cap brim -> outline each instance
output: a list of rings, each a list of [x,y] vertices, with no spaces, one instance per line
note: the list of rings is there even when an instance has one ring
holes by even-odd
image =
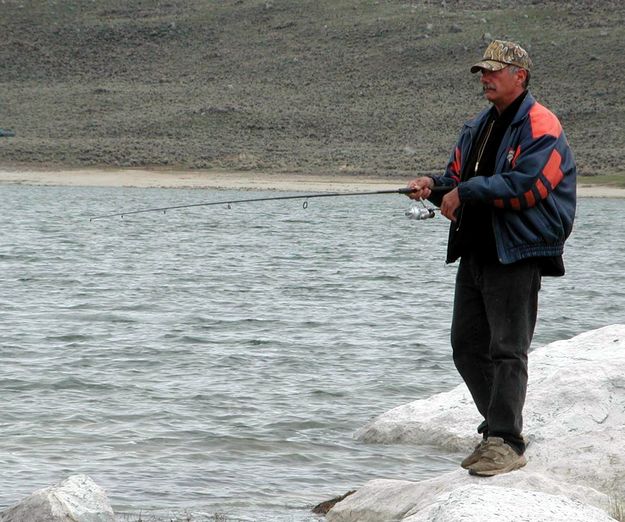
[[[484,60],[479,62],[474,65],[470,68],[471,73],[476,73],[481,70],[493,71],[497,71],[502,69],[508,66],[509,64],[491,60]]]

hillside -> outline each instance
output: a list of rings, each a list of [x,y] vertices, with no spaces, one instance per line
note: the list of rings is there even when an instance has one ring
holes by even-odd
[[[0,165],[31,164],[43,166],[133,166],[333,173],[402,174],[441,171],[463,121],[484,106],[477,77],[467,71],[492,37],[518,40],[528,48],[535,64],[530,88],[536,97],[559,115],[576,154],[581,174],[622,174],[625,170],[625,92],[623,88],[625,15],[620,1],[498,1],[244,0],[219,1],[191,0],[77,0],[3,1],[0,10],[0,127],[16,131],[16,137],[0,139]]]

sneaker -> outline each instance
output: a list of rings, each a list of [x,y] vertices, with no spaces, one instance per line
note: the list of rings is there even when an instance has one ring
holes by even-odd
[[[505,443],[503,439],[499,437],[489,437],[483,445],[480,451],[479,458],[475,463],[468,468],[471,475],[484,476],[491,476],[509,472],[520,468],[526,465],[527,461],[526,456],[517,454],[512,447]]]
[[[478,461],[480,457],[480,452],[483,446],[485,445],[486,439],[482,439],[475,447],[472,453],[463,460],[462,459],[461,466],[462,468],[467,469]]]

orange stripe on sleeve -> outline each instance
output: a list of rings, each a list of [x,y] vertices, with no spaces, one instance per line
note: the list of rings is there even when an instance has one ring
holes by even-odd
[[[562,179],[564,175],[561,169],[561,161],[562,159],[558,151],[554,149],[551,154],[548,161],[543,170],[544,175],[551,185],[552,189],[556,187]]]
[[[526,201],[527,207],[531,207],[535,206],[536,202],[536,199],[534,194],[531,189],[524,194],[524,196]]]
[[[510,203],[513,209],[518,210],[520,210],[521,206],[519,198],[512,198],[510,201]]]
[[[455,157],[451,167],[454,174],[458,175],[460,174],[461,164],[461,152],[459,147],[456,147],[455,152]]]
[[[533,139],[537,139],[545,135],[550,135],[558,138],[562,132],[562,127],[556,116],[550,111],[539,103],[535,103],[532,107],[529,112],[530,121]]]
[[[537,188],[541,198],[543,199],[547,197],[548,193],[547,189],[541,180],[540,179],[536,181],[536,188]]]

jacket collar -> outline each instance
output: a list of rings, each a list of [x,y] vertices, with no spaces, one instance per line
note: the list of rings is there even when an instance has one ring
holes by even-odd
[[[511,126],[517,125],[526,118],[531,108],[536,102],[536,101],[530,92],[528,92],[511,123]]]
[[[531,108],[536,102],[529,90],[527,94],[515,116],[510,124],[512,127],[517,125],[526,118]],[[488,117],[491,107],[488,107],[483,110],[473,119],[465,123],[466,126],[472,128],[479,127]]]

